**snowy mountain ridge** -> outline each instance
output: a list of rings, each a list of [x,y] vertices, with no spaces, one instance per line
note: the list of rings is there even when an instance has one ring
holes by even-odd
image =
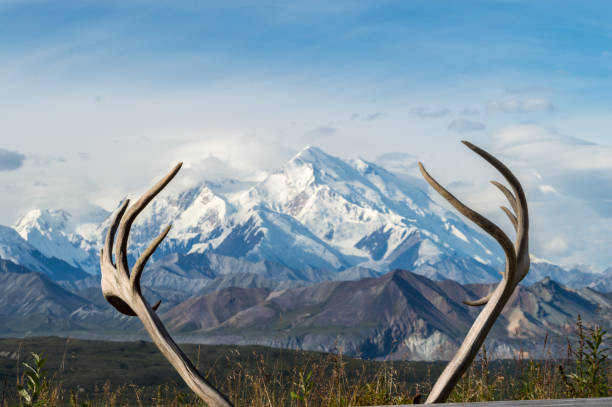
[[[55,256],[47,256],[20,236],[15,229],[0,225],[0,259],[7,260],[27,268],[36,272],[42,273],[57,281],[77,279],[86,277],[88,275],[83,270]]]
[[[502,260],[501,251],[492,239],[470,227],[456,215],[437,205],[428,195],[421,180],[403,176],[399,177],[380,166],[360,159],[345,160],[329,155],[315,147],[307,147],[261,182],[254,185],[233,181],[224,185],[205,182],[172,195],[162,192],[137,219],[130,234],[130,248],[134,255],[142,251],[170,222],[173,226],[165,242],[158,248],[154,259],[173,253],[215,253],[254,262],[266,260],[281,264],[294,270],[321,269],[337,272],[359,266],[385,273],[398,268],[413,270],[434,279],[454,278],[461,282],[495,282]],[[42,253],[60,258],[91,273],[97,273],[97,258],[111,215],[105,214],[107,219],[74,224],[66,211],[33,210],[14,225],[19,234]]]

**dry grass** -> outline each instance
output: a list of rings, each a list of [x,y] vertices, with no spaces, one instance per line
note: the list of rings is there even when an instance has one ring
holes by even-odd
[[[297,353],[293,361],[268,358],[262,353],[253,350],[247,358],[234,348],[224,356],[223,364],[232,368],[221,377],[216,376],[215,365],[205,374],[232,399],[236,406],[268,407],[289,406],[313,407],[318,406],[340,407],[345,406],[411,404],[416,394],[427,394],[432,384],[431,373],[409,372],[422,380],[416,383],[406,379],[408,364],[381,363],[374,372],[364,363],[360,369],[347,368],[348,360],[337,354],[329,354],[322,358]],[[579,320],[577,338],[571,343],[567,342],[567,355],[561,360],[550,354],[548,340],[544,341],[543,350],[547,357],[537,360],[526,360],[521,356],[511,361],[491,361],[484,347],[475,362],[457,385],[449,400],[460,402],[511,399],[549,399],[556,398],[612,396],[612,366],[607,357],[610,336],[596,327],[585,329]],[[187,391],[173,384],[160,385],[153,391],[137,385],[112,386],[109,381],[90,393],[78,388],[66,388],[57,371],[50,375],[42,375],[36,400],[30,405],[46,406],[103,407],[136,406],[176,407],[205,405]],[[23,398],[19,399],[15,384],[5,382],[0,401],[0,407],[28,405]],[[22,367],[18,385],[25,386],[27,378]]]

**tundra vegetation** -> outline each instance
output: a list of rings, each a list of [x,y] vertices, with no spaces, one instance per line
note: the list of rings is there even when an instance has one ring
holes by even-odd
[[[343,406],[411,404],[417,394],[427,395],[444,366],[441,362],[368,361],[343,357],[340,352],[332,354],[243,346],[182,345],[183,350],[195,363],[208,380],[237,406]],[[206,406],[186,386],[152,343],[88,341],[49,337],[20,339],[0,339],[0,406],[89,406],[93,407],[136,406]],[[492,360],[483,346],[474,362],[458,383],[448,399],[457,402],[520,399],[544,399],[612,396],[612,364],[609,359],[610,335],[597,326],[584,327],[579,320],[571,338],[547,338],[541,345],[541,351],[535,360],[519,353],[514,360]],[[25,389],[32,398],[26,398],[21,389]],[[30,352],[38,355],[38,360]]]

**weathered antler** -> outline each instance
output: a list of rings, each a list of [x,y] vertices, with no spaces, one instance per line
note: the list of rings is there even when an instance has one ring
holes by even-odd
[[[486,305],[473,324],[459,349],[440,376],[426,400],[426,404],[444,402],[448,397],[457,382],[473,361],[491,328],[520,281],[524,278],[528,271],[530,264],[528,248],[528,231],[529,225],[527,203],[522,187],[518,180],[506,166],[487,152],[466,141],[461,141],[469,148],[486,160],[500,172],[511,186],[512,191],[497,182],[491,181],[506,197],[513,211],[505,207],[501,208],[509,218],[513,225],[516,232],[516,240],[514,244],[500,228],[478,213],[467,207],[431,177],[419,161],[419,166],[422,174],[429,184],[461,213],[474,222],[494,238],[503,248],[506,258],[506,265],[502,280],[492,292],[485,297],[475,301],[465,301],[466,304],[475,306]]]
[[[101,252],[100,257],[102,278],[101,282],[102,292],[107,301],[121,313],[132,316],[138,316],[153,341],[187,384],[199,397],[211,406],[227,407],[232,405],[230,401],[210,384],[205,378],[201,376],[190,361],[173,340],[165,328],[155,311],[160,303],[152,306],[142,296],[140,284],[140,277],[147,261],[170,230],[170,225],[158,236],[140,256],[130,272],[127,257],[127,246],[129,233],[133,222],[138,215],[155,196],[167,185],[178,172],[183,163],[179,163],[174,169],[148,191],[135,203],[128,209],[129,200],[125,201],[117,212],[107,233],[104,247]],[[117,265],[113,264],[112,251],[113,241],[117,231],[117,242],[115,248]]]

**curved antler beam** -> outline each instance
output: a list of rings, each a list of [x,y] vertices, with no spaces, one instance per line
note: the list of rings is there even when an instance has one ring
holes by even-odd
[[[141,292],[140,279],[146,263],[170,230],[170,225],[158,236],[140,256],[130,272],[127,257],[127,245],[130,229],[136,217],[157,194],[171,181],[181,168],[182,163],[179,163],[162,179],[144,194],[141,198],[128,208],[129,200],[124,201],[114,217],[106,236],[105,243],[100,255],[102,280],[101,284],[103,295],[110,304],[121,313],[131,316],[138,316],[153,341],[190,388],[203,400],[211,406],[218,407],[232,407],[231,402],[208,382],[196,369],[187,357],[173,340],[160,319],[155,312],[160,302],[152,306],[145,300]],[[116,260],[116,266],[113,262],[112,251],[115,234],[117,234],[117,241],[115,246]]]
[[[505,196],[513,210],[503,207],[502,208],[514,226],[516,233],[516,240],[514,244],[502,230],[488,219],[466,206],[443,187],[428,173],[419,161],[419,166],[423,176],[433,188],[461,213],[479,226],[496,240],[503,249],[506,257],[505,271],[502,280],[490,294],[475,301],[466,301],[465,304],[477,306],[485,305],[473,324],[456,354],[439,377],[427,399],[426,404],[445,402],[457,382],[473,361],[495,321],[498,317],[518,284],[525,276],[529,270],[528,235],[529,223],[526,197],[519,181],[506,166],[493,156],[484,150],[466,141],[462,141],[465,145],[483,158],[499,171],[510,185],[511,190],[496,181],[491,181]]]

